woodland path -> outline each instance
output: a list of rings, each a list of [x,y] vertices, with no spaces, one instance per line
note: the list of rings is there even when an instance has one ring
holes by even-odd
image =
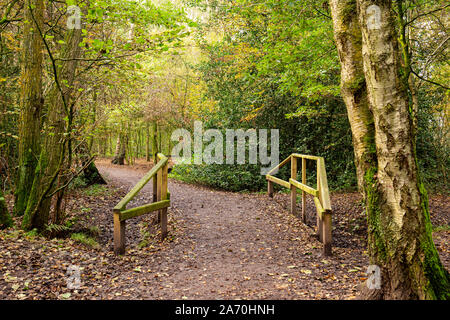
[[[276,195],[274,200],[270,199],[264,194],[248,194],[219,191],[170,180],[171,204],[169,215],[169,246],[156,251],[141,269],[145,270],[158,271],[160,276],[148,274],[154,284],[146,287],[139,294],[141,298],[192,299],[248,298],[261,299],[288,299],[349,298],[355,294],[356,285],[360,282],[360,273],[365,271],[365,258],[361,256],[363,247],[357,245],[352,251],[336,247],[334,257],[324,259],[321,255],[321,244],[314,235],[314,229],[303,224],[297,219],[287,213],[287,202],[284,195]],[[145,171],[119,166],[98,163],[98,168],[109,183],[128,190],[139,181]],[[127,255],[132,256],[140,240],[139,228],[148,217],[135,218],[127,221],[126,241]],[[151,182],[140,192],[135,202],[129,204],[128,208],[151,201]],[[106,238],[112,251],[112,229],[103,233]],[[311,200],[309,211],[311,216],[313,205]],[[132,276],[144,276],[143,272]],[[313,217],[309,217],[312,225]]]
[[[307,200],[307,226],[288,212],[289,194],[276,192],[273,200],[265,194],[225,192],[188,184],[169,179],[172,205],[169,209],[169,236],[161,243],[157,225],[152,224],[156,215],[147,215],[127,220],[127,232],[126,255],[116,256],[113,252],[113,220],[112,209],[128,191],[151,167],[144,161],[133,166],[112,165],[108,159],[101,159],[95,163],[109,184],[99,193],[88,193],[86,188],[73,190],[66,200],[67,219],[77,221],[72,231],[91,234],[100,246],[83,244],[68,237],[47,239],[39,236],[27,236],[20,228],[20,218],[15,218],[16,228],[11,228],[0,234],[0,299],[245,299],[355,299],[369,263],[365,253],[366,241],[366,220],[359,193],[331,193],[331,200],[333,211],[333,256],[324,258],[321,253],[322,245],[314,234],[315,209],[312,199]],[[445,267],[450,269],[450,232],[447,225],[450,220],[450,203],[447,196],[435,196],[430,198],[431,221],[435,227],[442,226],[432,234]],[[81,284],[78,289],[69,289],[67,283],[67,272],[72,265],[80,269]],[[152,194],[150,183],[128,207],[150,202]],[[13,205],[13,199],[9,196],[9,205]]]

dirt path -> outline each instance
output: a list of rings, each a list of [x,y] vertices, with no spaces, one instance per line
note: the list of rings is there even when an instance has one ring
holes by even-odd
[[[21,217],[14,217],[16,227],[0,232],[0,299],[351,299],[356,296],[360,283],[364,280],[368,261],[365,251],[366,239],[366,220],[360,197],[357,193],[331,194],[333,212],[333,256],[325,258],[321,254],[322,246],[314,234],[315,210],[312,199],[307,200],[307,226],[288,213],[289,194],[276,193],[274,199],[270,199],[264,194],[247,194],[219,191],[170,180],[171,204],[169,211],[169,237],[162,243],[159,238],[157,225],[153,224],[154,216],[147,215],[127,220],[127,253],[121,257],[113,254],[113,222],[111,210],[126,193],[150,168],[147,162],[131,167],[111,165],[107,159],[96,163],[109,184],[96,193],[88,193],[89,189],[73,189],[65,201],[67,220],[76,221],[71,230],[72,234],[91,234],[101,246],[85,244],[70,237],[49,239],[20,231]],[[449,238],[450,204],[446,196],[431,197],[430,207],[432,224],[437,228],[433,236],[445,267],[450,268]],[[152,194],[150,183],[128,207],[150,202]],[[69,268],[78,267],[81,283],[78,289],[68,287]],[[13,205],[13,199],[9,196],[9,205]]]
[[[276,196],[275,200],[268,200],[266,195],[250,194],[243,194],[218,191],[169,180],[169,189],[171,193],[171,201],[169,231],[172,238],[176,239],[168,248],[153,255],[144,268],[159,270],[167,276],[158,277],[158,290],[151,286],[138,294],[143,298],[156,298],[179,299],[184,297],[197,299],[238,298],[290,299],[349,298],[355,294],[355,287],[360,280],[360,273],[365,271],[365,258],[361,257],[363,248],[359,246],[350,251],[337,247],[333,257],[325,259],[321,256],[321,243],[315,238],[313,228],[304,225],[288,214],[284,195]],[[144,171],[115,166],[98,164],[99,170],[109,183],[129,189],[142,177]],[[135,248],[139,242],[139,229],[137,225],[143,221],[137,218],[127,225],[127,248]],[[151,198],[151,184],[149,183],[141,192],[137,201],[128,207],[147,201]],[[111,247],[112,230],[105,234]]]

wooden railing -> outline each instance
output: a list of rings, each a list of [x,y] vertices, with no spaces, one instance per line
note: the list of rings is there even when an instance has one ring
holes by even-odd
[[[153,168],[131,189],[113,209],[114,221],[114,250],[115,254],[125,254],[125,230],[126,220],[135,217],[156,211],[158,211],[158,222],[160,222],[161,228],[161,238],[164,239],[167,235],[167,209],[170,205],[170,195],[168,191],[168,158],[159,152],[156,157],[157,162]],[[153,203],[129,209],[125,209],[127,205],[153,177]]]
[[[331,243],[332,239],[332,218],[331,216],[332,212],[329,194],[325,165],[323,157],[297,154],[292,154],[278,165],[270,170],[266,176],[268,183],[268,195],[273,198],[273,182],[291,190],[291,195],[290,212],[296,216],[296,209],[297,189],[302,190],[302,211],[301,218],[304,223],[306,222],[306,194],[312,194],[317,212],[317,233],[321,242],[323,243],[323,251],[324,255],[331,255],[332,251]],[[306,160],[312,160],[317,162],[317,188],[312,188],[306,184]],[[271,174],[288,163],[291,163],[291,176],[288,182],[275,177]],[[301,182],[297,181],[297,163],[298,159],[302,159],[301,168]]]

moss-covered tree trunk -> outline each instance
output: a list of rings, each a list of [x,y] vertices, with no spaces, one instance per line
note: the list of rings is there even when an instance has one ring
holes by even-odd
[[[49,94],[48,117],[45,130],[46,134],[36,170],[32,188],[23,220],[22,225],[25,230],[36,228],[41,231],[48,222],[53,190],[55,189],[57,180],[64,166],[67,155],[67,138],[70,131],[70,113],[69,106],[71,102],[71,98],[77,65],[77,60],[81,53],[81,48],[78,46],[81,41],[81,30],[77,29],[67,30],[67,35],[65,41],[66,44],[62,50],[62,55],[66,60],[57,67],[55,81]]]
[[[6,205],[6,203],[2,190],[1,185],[2,187],[2,181],[0,176],[0,229],[12,226],[12,220]]]
[[[382,266],[382,275],[383,279],[382,296],[386,298],[403,299],[419,298],[424,299],[431,299],[435,298],[450,299],[450,282],[449,274],[442,265],[433,242],[427,195],[419,176],[415,146],[412,109],[409,103],[407,83],[401,76],[401,56],[399,51],[393,11],[389,0],[377,1],[375,9],[373,1],[358,0],[358,9],[363,41],[362,50],[365,76],[375,125],[375,140],[378,165],[367,178],[373,200],[377,201],[368,209],[369,233],[369,252],[372,263]]]
[[[339,2],[330,0],[337,44],[343,64],[352,53],[348,44],[340,46],[339,39],[344,33],[339,25],[345,25],[348,31],[357,25],[354,19],[348,19],[348,15],[357,11],[362,38],[362,58],[371,119],[366,123],[373,123],[374,127],[373,153],[373,159],[365,171],[363,184],[366,196],[366,207],[368,222],[368,250],[371,264],[378,265],[381,269],[381,289],[364,288],[363,297],[378,299],[450,299],[449,275],[442,265],[432,239],[427,195],[419,176],[415,151],[413,120],[407,92],[407,85],[401,75],[401,55],[399,51],[393,11],[389,0],[374,1],[364,0],[357,0],[355,9],[354,1]],[[347,97],[345,101],[350,114],[353,110]],[[343,95],[349,95],[343,87]],[[349,114],[350,122],[355,121]]]
[[[42,85],[42,50],[43,46],[41,37],[39,31],[39,27],[42,31],[44,5],[42,0],[26,0],[24,8],[24,24],[22,50],[22,61],[20,101],[21,108],[19,124],[18,163],[18,168],[15,193],[15,200],[14,213],[22,216],[26,208],[29,195],[31,190],[40,151],[40,143],[41,111],[43,106]]]

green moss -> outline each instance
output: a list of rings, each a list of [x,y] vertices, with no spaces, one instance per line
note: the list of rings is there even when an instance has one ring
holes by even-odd
[[[376,154],[376,147],[375,138],[374,134],[368,133],[370,134],[365,135],[363,139],[364,139],[364,142],[367,148],[367,152],[363,155],[364,159],[363,160],[367,162],[369,161],[373,161],[374,157]]]
[[[347,24],[350,21],[356,17],[357,11],[357,7],[356,0],[347,0],[343,5],[342,15],[343,23]]]
[[[432,238],[432,231],[433,231],[430,218],[428,202],[428,195],[423,183],[419,181],[419,190],[421,198],[421,205],[424,216],[425,233],[420,240],[421,248],[424,252],[423,267],[426,277],[429,283],[426,289],[428,296],[433,299],[450,300],[450,274],[443,266],[440,260]]]
[[[386,262],[387,256],[387,250],[385,244],[381,225],[380,221],[381,217],[381,211],[379,204],[378,182],[376,180],[377,168],[374,166],[367,170],[364,178],[366,194],[366,205],[369,233],[369,249],[371,252],[371,256]]]
[[[353,94],[356,94],[361,92],[361,91],[366,89],[366,81],[363,73],[358,77],[354,77],[356,78],[351,81],[349,81],[344,85],[349,89],[350,89]]]

